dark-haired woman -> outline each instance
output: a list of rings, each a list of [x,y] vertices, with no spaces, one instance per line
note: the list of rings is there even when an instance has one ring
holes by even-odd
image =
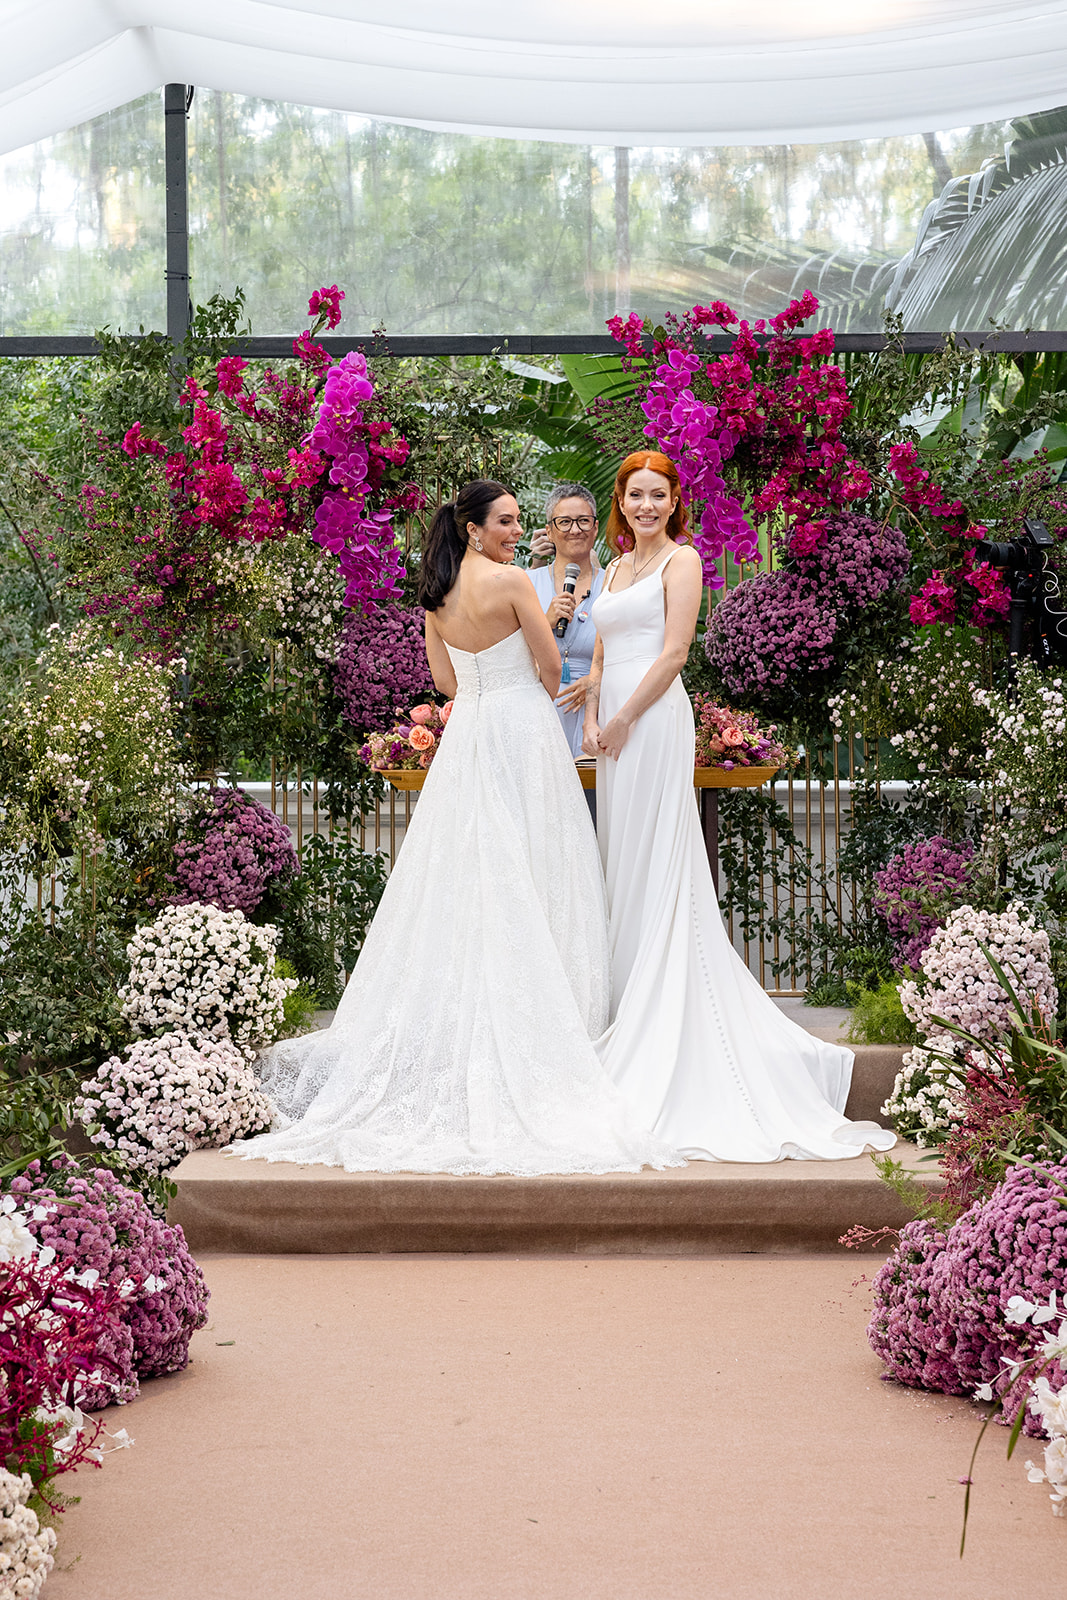
[[[691,546],[676,468],[661,454],[641,451],[624,460],[616,481],[606,539],[619,554],[607,569],[604,590],[592,609],[598,633],[585,721],[586,750],[598,756],[598,830],[607,883],[613,966],[612,1026],[597,1045],[601,1058],[645,1125],[690,1159],[766,1162],[785,1158],[838,1159],[893,1145],[894,1135],[872,1123],[849,1123],[843,1116],[854,1057],[841,1046],[820,1042],[783,1015],[732,948],[722,921],[701,834],[693,793],[694,723],[691,704],[679,677],[697,623],[702,593],[701,561]]]
[[[349,1170],[532,1174],[629,1170],[680,1162],[642,1127],[600,1065],[589,1039],[607,1023],[609,977],[603,887],[592,829],[573,763],[553,706],[561,669],[555,639],[528,578],[511,566],[520,532],[518,505],[504,485],[480,479],[437,513],[425,543],[419,581],[429,661],[437,686],[455,703],[396,865],[330,1029],[273,1047],[264,1060],[264,1083],[283,1114],[276,1130],[235,1147],[242,1156],[343,1166]]]

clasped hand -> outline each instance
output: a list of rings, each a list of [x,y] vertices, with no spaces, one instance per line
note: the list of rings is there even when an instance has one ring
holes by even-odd
[[[630,725],[617,714],[602,730],[595,722],[586,725],[583,736],[583,752],[590,756],[606,755],[617,761],[622,749],[626,743],[630,732]]]

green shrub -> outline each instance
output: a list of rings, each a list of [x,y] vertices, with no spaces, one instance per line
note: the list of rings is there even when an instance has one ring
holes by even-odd
[[[898,982],[890,979],[882,982],[876,989],[866,989],[855,983],[848,984],[849,996],[854,1008],[848,1036],[849,1042],[863,1044],[892,1044],[911,1045],[917,1042],[918,1036],[914,1025],[906,1016],[901,1005]]]

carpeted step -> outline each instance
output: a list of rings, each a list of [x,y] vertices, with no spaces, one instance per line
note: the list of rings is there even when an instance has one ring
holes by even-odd
[[[837,1162],[788,1161],[758,1165],[698,1162],[664,1172],[533,1178],[395,1174],[350,1174],[335,1168],[237,1160],[207,1149],[188,1155],[173,1174],[178,1190],[168,1218],[182,1225],[193,1250],[253,1253],[318,1253],[443,1252],[694,1255],[718,1252],[810,1253],[836,1249],[841,1235],[857,1222],[871,1228],[902,1226],[910,1214],[878,1177],[870,1155]],[[893,1154],[934,1191],[942,1186],[934,1168],[909,1146],[900,1146]]]

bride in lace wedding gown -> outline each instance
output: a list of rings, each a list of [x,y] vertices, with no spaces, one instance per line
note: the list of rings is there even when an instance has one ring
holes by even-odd
[[[592,674],[601,681],[586,703],[586,749],[597,754],[598,829],[607,882],[613,967],[612,1025],[597,1046],[602,1060],[644,1124],[690,1159],[748,1162],[845,1158],[894,1145],[894,1135],[876,1124],[844,1119],[854,1056],[841,1046],[820,1042],[782,1014],[734,950],[724,928],[702,838],[693,792],[694,724],[691,704],[678,676],[696,625],[702,584],[699,559],[685,539],[677,472],[662,454],[641,452],[624,461],[617,480],[607,537],[629,534],[633,550],[609,566],[603,591],[591,610],[599,636]]]
[[[437,513],[423,560],[428,656],[438,687],[455,695],[453,711],[353,974],[329,1029],[274,1046],[260,1061],[264,1085],[281,1112],[274,1130],[231,1147],[241,1157],[342,1166],[350,1171],[544,1174],[619,1171],[682,1163],[643,1127],[601,1067],[590,1042],[606,1025],[609,987],[604,891],[592,826],[552,698],[560,670],[558,650],[531,583],[510,564],[520,532],[516,501],[500,484],[467,484],[455,506]]]

